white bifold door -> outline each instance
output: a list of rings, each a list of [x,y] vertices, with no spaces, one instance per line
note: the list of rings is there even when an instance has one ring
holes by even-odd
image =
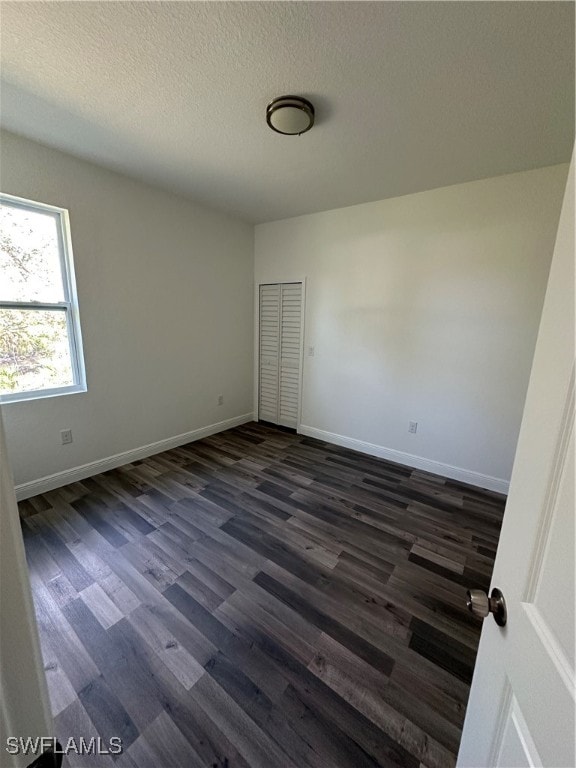
[[[302,317],[302,283],[277,283],[260,285],[259,308],[259,368],[258,419],[289,427],[296,428],[298,421],[300,394],[301,339]]]

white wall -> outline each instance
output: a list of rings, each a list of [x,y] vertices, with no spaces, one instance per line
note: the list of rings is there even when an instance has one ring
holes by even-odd
[[[3,768],[13,768],[30,764],[31,756],[12,756],[6,751],[7,737],[53,737],[53,724],[32,596],[11,471],[7,455],[2,417],[0,413],[0,582],[2,591],[0,603],[0,743]]]
[[[1,191],[69,209],[87,375],[88,392],[2,406],[16,486],[252,412],[253,290],[253,227],[198,206],[189,201],[3,131],[0,146]],[[72,428],[74,444],[60,446],[60,429]],[[217,394],[224,394],[224,406],[217,407]]]
[[[256,226],[255,265],[257,282],[307,278],[305,346],[315,346],[315,357],[304,357],[302,431],[504,491],[509,479],[567,170],[562,165]],[[2,406],[16,485],[31,484],[20,496],[39,491],[34,480],[195,431],[247,417],[253,410],[253,228],[173,195],[3,131],[0,144],[0,185],[4,192],[69,208],[89,392]],[[59,431],[71,427],[75,443],[61,447]],[[417,435],[407,433],[408,420],[418,421]],[[226,397],[224,407],[215,405],[220,392]]]
[[[255,271],[256,283],[306,278],[305,352],[314,345],[315,356],[304,356],[302,432],[505,492],[509,480],[568,167],[561,165],[256,226],[255,237]],[[418,421],[418,434],[408,434],[408,421]]]

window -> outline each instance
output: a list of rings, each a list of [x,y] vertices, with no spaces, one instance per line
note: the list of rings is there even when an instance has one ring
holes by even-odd
[[[86,391],[78,309],[67,210],[6,195],[0,195],[0,401],[5,402]]]

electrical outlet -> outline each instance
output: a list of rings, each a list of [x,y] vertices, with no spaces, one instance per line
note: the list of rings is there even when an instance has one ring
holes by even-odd
[[[315,347],[313,346],[309,346],[308,349],[308,356],[309,356],[313,357],[315,354]]]
[[[410,420],[408,429],[409,433],[413,433],[413,434],[417,433],[418,422],[411,421]]]
[[[224,397],[221,393],[218,397],[218,403],[217,401],[218,406],[222,406],[224,403]]]
[[[69,444],[73,442],[72,430],[71,429],[67,429],[65,430],[61,430],[60,434],[61,436],[61,443],[64,445]]]

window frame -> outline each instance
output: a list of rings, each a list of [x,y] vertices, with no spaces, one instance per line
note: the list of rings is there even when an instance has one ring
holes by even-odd
[[[34,201],[0,192],[0,204],[6,203],[11,206],[34,212],[48,213],[54,215],[57,221],[57,232],[64,301],[52,303],[26,301],[4,301],[0,294],[0,309],[19,309],[29,311],[61,311],[65,312],[71,366],[73,378],[73,383],[67,386],[0,394],[0,404],[40,399],[69,394],[87,392],[86,377],[74,264],[70,228],[69,211],[64,208]]]

